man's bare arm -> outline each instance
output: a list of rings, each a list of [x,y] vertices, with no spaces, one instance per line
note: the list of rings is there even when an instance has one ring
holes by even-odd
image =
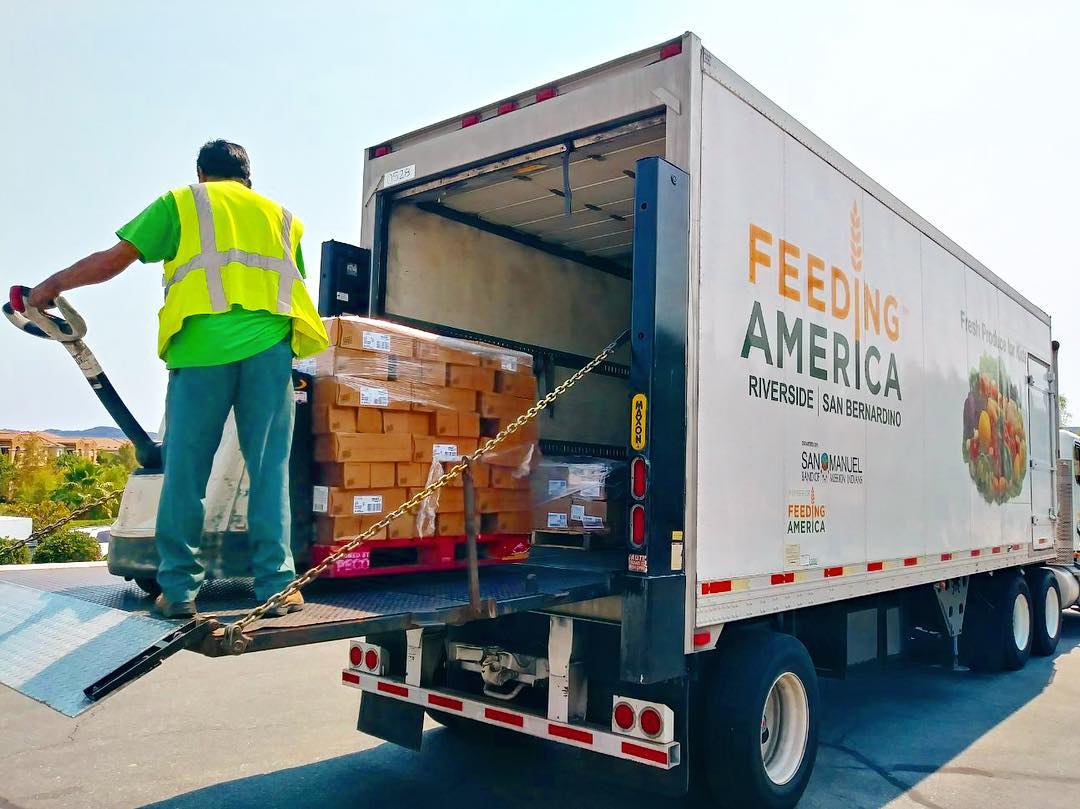
[[[35,287],[30,293],[29,305],[39,309],[47,308],[53,305],[55,297],[69,290],[110,280],[131,265],[140,256],[135,247],[126,241],[121,240],[111,248],[88,255],[68,268],[56,273]]]

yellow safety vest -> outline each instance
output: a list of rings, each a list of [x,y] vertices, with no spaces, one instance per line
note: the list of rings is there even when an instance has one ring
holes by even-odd
[[[179,213],[180,239],[176,256],[164,263],[165,302],[159,313],[158,355],[163,358],[170,340],[179,332],[187,316],[225,312],[234,305],[291,316],[292,320],[291,346],[295,357],[313,356],[328,347],[328,335],[296,265],[296,252],[304,225],[287,210],[236,181],[216,181],[190,185],[173,191]]]

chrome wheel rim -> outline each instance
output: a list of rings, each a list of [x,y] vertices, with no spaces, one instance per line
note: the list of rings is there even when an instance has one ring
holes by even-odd
[[[767,777],[775,784],[781,786],[789,782],[796,775],[803,761],[807,746],[809,727],[809,707],[805,688],[801,680],[792,672],[784,672],[774,681],[767,695],[761,719],[761,733],[760,740],[762,760]]]
[[[1060,598],[1057,589],[1052,586],[1047,588],[1045,599],[1044,613],[1045,627],[1048,639],[1052,640],[1056,638],[1059,632],[1061,616]]]
[[[1023,592],[1018,592],[1014,600],[1012,613],[1013,635],[1016,649],[1022,651],[1027,647],[1030,638],[1031,624],[1030,608],[1028,600]]]

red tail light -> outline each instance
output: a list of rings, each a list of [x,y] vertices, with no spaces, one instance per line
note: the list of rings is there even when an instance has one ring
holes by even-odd
[[[535,100],[537,103],[556,97],[557,93],[557,88],[553,87],[547,87],[549,88],[544,88],[538,91],[535,96]]]
[[[503,115],[518,109],[518,103],[515,101],[509,101],[498,106],[497,113],[499,115]]]
[[[633,497],[639,500],[644,498],[646,492],[647,480],[647,467],[644,458],[636,457],[631,461],[631,489]]]
[[[661,60],[666,59],[681,54],[682,50],[682,44],[681,40],[676,42],[670,43],[662,48],[660,55]]]
[[[480,114],[472,114],[465,116],[462,120],[461,127],[466,128],[480,123],[481,119]]]
[[[374,148],[373,153],[373,158],[379,158],[387,155],[391,153],[391,145],[382,145]]]
[[[653,708],[649,707],[642,710],[639,719],[641,729],[647,736],[654,737],[659,736],[663,729],[663,721],[659,712]]]
[[[621,729],[628,732],[634,725],[635,721],[635,714],[633,708],[628,704],[623,702],[616,705],[613,712],[613,718],[616,725]]]
[[[631,510],[631,543],[637,548],[643,547],[645,543],[645,510],[643,506],[639,504],[633,506]]]
[[[368,649],[364,656],[364,663],[365,667],[373,671],[377,669],[379,664],[379,654],[373,649]]]
[[[352,666],[356,667],[361,665],[363,658],[363,653],[361,647],[354,646],[349,649],[349,658]]]

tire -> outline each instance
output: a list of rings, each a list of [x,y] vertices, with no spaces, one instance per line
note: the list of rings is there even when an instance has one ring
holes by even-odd
[[[703,741],[702,775],[713,802],[728,809],[789,809],[798,803],[810,779],[817,751],[819,698],[816,672],[806,649],[795,637],[766,631],[733,632],[717,651],[715,662],[707,672],[704,699],[705,730]]]
[[[988,672],[1020,669],[1025,665],[1031,653],[1033,633],[1031,592],[1023,576],[1016,573],[1003,572],[994,577],[984,576],[973,581],[965,614],[965,622],[961,637],[961,648],[966,662],[973,670]]]
[[[1053,572],[1046,568],[1036,568],[1028,571],[1027,578],[1031,594],[1033,621],[1032,654],[1039,656],[1049,656],[1055,652],[1060,638],[1062,623],[1061,595],[1057,580]]]
[[[149,578],[139,577],[134,579],[134,583],[149,596],[155,597],[161,593],[161,589],[156,579],[154,578]]]

